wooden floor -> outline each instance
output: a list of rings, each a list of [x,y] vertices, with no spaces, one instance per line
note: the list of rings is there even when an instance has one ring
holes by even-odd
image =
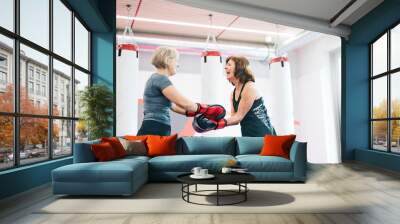
[[[168,223],[175,224],[184,223],[215,224],[226,223],[231,224],[244,223],[248,224],[259,223],[302,223],[306,224],[321,223],[365,223],[400,224],[400,174],[391,172],[357,163],[345,163],[338,165],[310,165],[308,179],[308,183],[316,183],[333,192],[349,203],[353,201],[362,202],[367,205],[362,209],[361,213],[351,214],[233,214],[120,214],[37,214],[32,212],[37,208],[51,202],[54,198],[51,193],[50,186],[46,185],[0,202],[0,223],[27,223],[31,224],[70,223],[83,223],[126,224],[130,223],[145,224]]]

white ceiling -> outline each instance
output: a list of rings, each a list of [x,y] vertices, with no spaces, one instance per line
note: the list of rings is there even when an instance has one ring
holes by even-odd
[[[350,26],[367,13],[380,4],[384,0],[246,0],[125,0],[117,0],[117,28],[120,34],[125,27],[131,25],[131,20],[123,19],[118,16],[126,16],[185,23],[209,25],[209,14],[213,15],[213,26],[219,26],[253,30],[267,32],[268,34],[253,33],[228,30],[221,28],[215,29],[135,20],[132,27],[136,37],[147,38],[158,38],[147,42],[142,40],[138,43],[154,45],[158,43],[169,44],[164,40],[179,40],[187,41],[181,50],[190,48],[191,42],[198,46],[191,48],[201,49],[197,43],[204,43],[209,33],[215,35],[220,46],[226,44],[227,49],[231,48],[230,44],[234,46],[244,46],[248,48],[245,53],[255,55],[255,57],[268,55],[273,43],[277,44],[275,48],[278,52],[288,46],[293,44],[298,40],[316,38],[312,31],[345,37],[349,36],[351,31]],[[341,14],[342,18],[332,23],[332,19],[344,8],[351,3],[352,5]],[[129,14],[126,8],[127,3],[132,6]],[[179,47],[179,41],[174,46]]]
[[[250,1],[236,0],[168,0],[176,3],[188,5],[195,7],[246,17],[262,21],[266,21],[283,25],[329,34],[345,37],[349,36],[351,31],[350,26],[367,13],[384,1],[382,0],[252,0]],[[341,14],[343,18],[340,18],[338,24],[331,23],[337,13],[339,13],[350,2],[349,7]]]
[[[337,13],[349,3],[353,0],[299,0],[295,1],[291,0],[252,0],[244,2],[248,5],[265,8],[274,9],[280,11],[309,17],[323,20],[328,21],[332,19]],[[361,17],[367,13],[372,9],[382,2],[384,0],[367,0],[359,10],[355,13],[350,16],[341,23],[347,25],[351,25],[357,21]],[[242,3],[245,1],[239,0],[225,0],[231,2]]]
[[[248,5],[264,8],[268,8],[291,13],[304,16],[308,16],[314,18],[329,20],[352,0],[266,0],[252,0],[244,2]],[[239,0],[227,0],[230,2],[242,3],[245,1]]]
[[[274,41],[282,42],[294,36],[303,31],[302,29],[294,28],[237,16],[183,5],[163,0],[142,0],[137,16],[147,18],[209,25],[209,14],[212,14],[213,25],[267,31],[281,34],[283,35],[267,35]],[[134,35],[146,36],[169,37],[167,38],[178,37],[186,37],[205,41],[206,37],[209,32],[217,37],[218,41],[228,41],[261,44],[265,44],[265,39],[266,35],[262,34],[250,33],[227,30],[219,29],[210,29],[157,23],[153,23],[141,21],[135,21],[133,27]],[[117,0],[117,15],[129,16],[133,16],[138,6],[139,0]],[[121,19],[117,19],[117,29],[123,30],[125,26],[129,25],[130,21]],[[126,4],[131,4],[132,8],[129,15],[126,9]]]

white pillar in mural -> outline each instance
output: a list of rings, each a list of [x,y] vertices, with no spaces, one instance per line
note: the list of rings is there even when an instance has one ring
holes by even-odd
[[[273,97],[270,97],[267,103],[268,114],[275,129],[278,135],[293,134],[294,132],[293,100],[292,89],[292,84],[290,72],[290,66],[287,57],[277,57],[269,60],[270,78],[270,82],[271,93],[273,93]]]
[[[118,47],[117,57],[116,78],[116,132],[117,136],[129,135],[135,135],[137,132],[138,94],[135,85],[138,79],[137,76],[139,75],[138,58],[138,46],[134,44],[119,44]]]

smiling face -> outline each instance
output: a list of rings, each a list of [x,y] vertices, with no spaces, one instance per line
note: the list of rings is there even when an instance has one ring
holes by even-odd
[[[233,84],[236,83],[237,79],[235,76],[235,62],[233,60],[229,60],[226,64],[224,70],[225,68],[226,76],[227,80]]]

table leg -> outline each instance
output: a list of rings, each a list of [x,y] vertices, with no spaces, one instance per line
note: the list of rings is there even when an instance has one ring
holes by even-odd
[[[245,201],[247,201],[247,191],[248,193],[247,185],[247,181],[245,184]]]
[[[188,184],[187,187],[187,192],[188,190],[187,197],[187,201],[190,202],[189,198],[190,192],[190,184]]]
[[[195,192],[197,192],[198,191],[197,186],[197,184],[195,184]]]
[[[219,184],[217,184],[217,206],[219,206]]]

